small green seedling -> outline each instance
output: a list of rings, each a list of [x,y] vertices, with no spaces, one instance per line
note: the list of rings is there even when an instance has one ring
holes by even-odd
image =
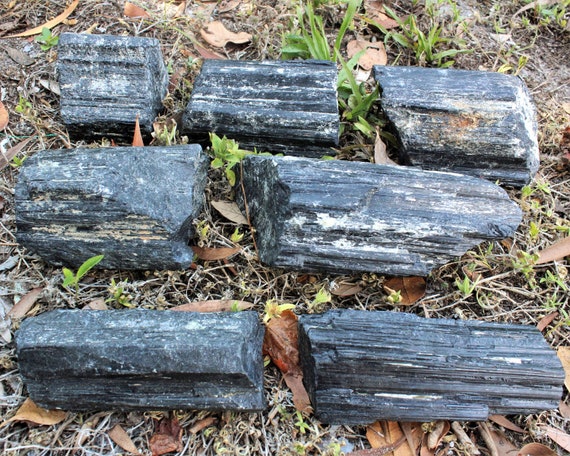
[[[246,156],[255,153],[250,151],[239,149],[239,144],[234,140],[229,139],[224,135],[222,139],[214,133],[210,133],[210,140],[212,145],[211,149],[215,158],[210,165],[215,169],[224,167],[226,176],[231,186],[234,186],[236,182],[236,176],[233,167],[237,164]]]
[[[25,116],[29,116],[32,113],[33,107],[32,103],[26,99],[26,98],[21,95],[19,97],[18,103],[14,108],[16,112]]]
[[[331,293],[327,291],[323,286],[316,294],[314,299],[309,305],[310,310],[318,312],[322,309],[323,305],[331,301]]]
[[[274,300],[268,300],[265,306],[263,320],[266,325],[272,318],[279,318],[284,311],[289,310],[293,310],[295,307],[295,305],[286,303],[284,304],[279,304]]]
[[[22,166],[27,157],[22,157],[14,156],[10,164],[10,166],[14,168],[18,168]]]
[[[236,228],[230,237],[230,240],[235,243],[238,243],[243,240],[244,236],[244,233],[241,233],[239,227],[236,227]]]
[[[303,415],[300,411],[296,411],[295,414],[296,418],[295,425],[299,430],[300,434],[304,434],[311,429],[309,424],[304,421],[304,419]]]
[[[463,280],[456,279],[455,284],[458,289],[464,297],[469,297],[474,292],[477,285],[478,281],[473,281],[465,275]]]
[[[135,306],[131,303],[132,295],[125,293],[125,286],[127,281],[116,283],[114,279],[112,279],[111,284],[108,289],[109,293],[111,294],[111,298],[109,298],[104,302],[115,302],[120,305],[124,307],[131,308]]]
[[[42,29],[41,35],[37,36],[35,39],[36,42],[40,43],[40,46],[43,51],[49,51],[53,47],[57,45],[59,40],[59,37],[52,34],[51,30],[44,26]]]
[[[69,269],[64,267],[62,270],[64,276],[64,280],[62,285],[67,288],[74,287],[76,291],[79,291],[79,281],[94,267],[101,262],[105,255],[97,255],[86,260],[79,268],[75,274]]]

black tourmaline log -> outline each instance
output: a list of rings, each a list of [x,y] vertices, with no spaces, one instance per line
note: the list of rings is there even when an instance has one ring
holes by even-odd
[[[388,118],[393,125],[400,141],[400,159],[402,163],[434,170],[454,171],[485,178],[505,184],[520,187],[528,183],[538,170],[539,160],[535,111],[529,92],[522,80],[514,76],[489,72],[411,67],[375,66],[375,77],[381,89],[381,105]]]
[[[163,108],[162,101],[167,92],[168,82],[168,74],[163,61],[159,41],[153,38],[64,33],[59,37],[57,70],[58,68],[61,97],[61,115],[70,135],[75,138],[95,139],[105,137],[128,142],[132,140],[136,118],[138,114],[142,134],[149,138],[154,119]]]
[[[521,221],[521,211],[503,189],[488,181],[458,174],[425,171],[411,168],[334,160],[324,161],[290,157],[249,156],[243,162],[242,180],[248,209],[256,232],[257,245],[261,260],[271,266],[291,268],[302,271],[327,271],[333,273],[350,273],[360,271],[377,272],[395,275],[427,275],[432,269],[455,259],[484,240],[501,239],[512,235]]]
[[[187,244],[193,233],[192,221],[199,215],[204,201],[204,191],[209,160],[198,145],[136,148],[132,147],[43,151],[26,160],[21,170],[15,192],[17,239],[22,244],[51,264],[77,267],[90,257],[101,254],[106,255],[98,267],[124,269],[184,269],[192,263],[193,253]]]
[[[339,121],[336,86],[337,82],[337,71],[335,63],[320,61],[266,61],[260,62],[242,61],[206,60],[197,79],[188,105],[183,118],[183,131],[195,140],[206,140],[210,131],[238,141],[241,148],[294,155],[317,157],[334,153],[331,147],[338,145]]]
[[[70,410],[105,409],[140,409],[145,410],[198,409],[255,411],[264,409],[262,343],[264,331],[255,312],[226,313],[202,313],[144,310],[143,309],[102,311],[57,310],[24,320],[16,336],[17,352],[20,371],[32,399],[43,407]]]
[[[529,326],[443,319],[426,319],[405,313],[343,310],[299,317],[299,349],[305,384],[317,415],[323,422],[333,424],[365,424],[380,419],[400,421],[465,420],[486,420],[490,414],[526,414],[556,408],[561,397],[564,374],[560,361],[536,328]]]

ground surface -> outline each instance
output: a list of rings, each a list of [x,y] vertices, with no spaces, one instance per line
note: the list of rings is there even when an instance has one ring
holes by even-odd
[[[542,165],[535,182],[526,189],[509,191],[525,212],[524,221],[513,239],[480,246],[427,278],[427,295],[411,305],[395,304],[384,286],[385,278],[370,274],[340,277],[268,269],[256,262],[250,234],[242,228],[241,251],[228,263],[199,261],[195,270],[130,273],[97,271],[82,279],[78,293],[62,288],[62,270],[50,267],[18,245],[15,240],[13,192],[18,173],[18,161],[40,150],[78,146],[69,140],[59,118],[55,71],[56,47],[44,51],[34,39],[18,38],[0,40],[0,75],[1,99],[11,115],[8,126],[0,135],[5,150],[31,137],[13,162],[2,170],[0,184],[0,312],[3,317],[17,301],[35,287],[43,290],[26,317],[57,308],[81,308],[94,301],[107,300],[116,289],[110,289],[112,280],[122,284],[124,300],[111,300],[106,306],[120,309],[125,302],[137,307],[164,309],[202,299],[242,299],[252,302],[261,315],[268,300],[294,304],[297,313],[346,308],[404,311],[430,317],[450,317],[534,325],[553,312],[558,312],[542,332],[553,348],[570,345],[570,318],[567,261],[534,266],[532,254],[570,233],[570,167],[561,143],[563,130],[570,124],[570,42],[568,2],[535,2],[522,11],[529,1],[454,1],[411,2],[396,0],[388,2],[401,19],[413,14],[424,33],[437,24],[443,28],[442,35],[453,41],[437,43],[436,50],[465,49],[471,51],[457,56],[454,67],[518,73],[531,89],[538,109]],[[151,36],[159,38],[173,81],[163,120],[178,116],[187,102],[202,53],[215,50],[220,56],[238,59],[280,58],[283,34],[296,28],[296,1],[268,1],[186,2],[140,2],[152,16],[142,20],[123,16],[124,1],[82,0],[67,22],[52,29],[55,36],[66,31]],[[172,411],[182,425],[182,454],[336,454],[370,447],[363,427],[325,426],[311,416],[295,414],[292,398],[276,367],[266,367],[267,412],[259,414]],[[0,429],[0,450],[7,455],[72,454],[117,454],[125,452],[109,438],[109,431],[118,423],[142,452],[150,454],[149,441],[166,413],[93,412],[68,414],[63,422],[50,426],[37,426],[24,422],[12,422]],[[0,422],[13,416],[27,395],[17,370],[12,337],[19,320],[3,320],[0,341]],[[40,25],[65,10],[65,0],[2,1],[0,8],[0,35],[9,35]],[[508,417],[526,433],[504,432],[517,449],[530,442],[541,442],[561,455],[566,452],[545,435],[544,424],[568,431],[568,393],[565,389],[562,408],[534,415]],[[198,222],[202,245],[213,247],[229,246],[236,226],[208,206]],[[211,20],[222,20],[229,30],[252,34],[252,42],[215,49],[201,39],[199,30]],[[347,126],[341,141],[341,158],[369,161],[373,153],[373,140]],[[345,54],[347,42],[356,38],[382,42],[384,35],[368,23],[372,9],[360,10],[340,49]],[[320,1],[316,12],[323,17],[331,43],[335,37],[346,7],[333,1]],[[388,40],[388,64],[431,65],[424,56]],[[361,291],[346,297],[333,294],[327,303],[314,303],[317,293],[343,281],[358,284]],[[232,191],[220,172],[211,170],[208,199],[232,199]],[[468,454],[451,430],[436,450],[435,454]],[[492,454],[476,423],[463,423],[463,427],[483,454]],[[467,277],[474,285],[471,292],[460,291],[456,283]],[[489,422],[487,428],[500,429],[499,425]],[[535,3],[551,3],[540,8]]]

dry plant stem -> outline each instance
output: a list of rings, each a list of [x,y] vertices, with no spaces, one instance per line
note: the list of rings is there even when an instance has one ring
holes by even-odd
[[[500,456],[497,448],[491,436],[489,427],[486,422],[481,422],[478,426],[481,436],[490,452],[490,456]]]
[[[243,179],[240,179],[240,187],[242,192],[245,211],[246,213],[246,217],[251,234],[253,246],[256,253],[257,258],[260,258],[255,237],[255,230],[251,222],[249,208],[247,201],[246,195],[243,182]],[[240,164],[240,173],[243,177],[243,166],[241,161]]]
[[[464,447],[464,448],[468,454],[476,456],[481,454],[472,441],[463,429],[460,423],[456,421],[451,422],[451,427],[460,442]]]

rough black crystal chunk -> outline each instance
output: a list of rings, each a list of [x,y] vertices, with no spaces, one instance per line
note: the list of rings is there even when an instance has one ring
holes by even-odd
[[[183,132],[195,140],[207,140],[208,133],[212,132],[237,140],[242,148],[292,155],[319,157],[333,154],[331,147],[338,145],[339,121],[337,98],[337,69],[335,63],[320,61],[244,61],[206,60],[195,82],[191,97],[183,118]]]
[[[199,145],[164,147],[134,147],[42,151],[27,159],[21,169],[15,191],[17,238],[19,242],[51,264],[77,267],[90,257],[103,254],[105,258],[97,267],[117,269],[185,269],[192,263],[193,253],[187,244],[193,233],[192,221],[199,215],[204,202],[204,191],[209,160]]]
[[[528,90],[521,79],[514,76],[491,72],[413,67],[374,66],[374,74],[381,90],[381,106],[394,128],[400,141],[400,162],[426,169],[459,172],[518,187],[525,185],[533,178],[539,168],[539,157],[535,108]]]
[[[327,271],[333,273],[376,272],[394,275],[427,275],[433,269],[455,259],[484,240],[501,239],[512,235],[521,221],[521,210],[499,186],[485,180],[458,174],[425,171],[413,168],[333,160],[316,160],[292,157],[248,156],[242,163],[243,172],[241,176],[249,213],[256,230],[256,240],[261,260],[271,266],[284,267],[302,271]]]
[[[256,411],[264,409],[262,343],[264,330],[255,312],[226,313],[200,313],[130,309],[106,311],[57,310],[24,320],[16,336],[17,352],[20,371],[32,399],[43,407],[70,410],[128,410],[132,409],[149,410],[198,409],[219,410]]]
[[[167,93],[168,75],[157,39],[151,38],[85,34],[63,33],[59,38],[57,67],[61,94],[61,115],[71,137],[78,139],[97,139],[105,137],[130,143],[133,137],[135,121],[138,115],[142,135],[149,137],[152,130],[152,124],[158,113],[163,109],[162,100]]]
[[[324,422],[332,424],[365,424],[381,419],[400,421],[464,420],[469,421],[485,421],[490,414],[528,414],[556,408],[561,397],[564,373],[558,358],[535,327],[518,325],[444,319],[427,319],[406,313],[341,310],[318,315],[299,316],[299,348],[305,383],[317,416]]]

